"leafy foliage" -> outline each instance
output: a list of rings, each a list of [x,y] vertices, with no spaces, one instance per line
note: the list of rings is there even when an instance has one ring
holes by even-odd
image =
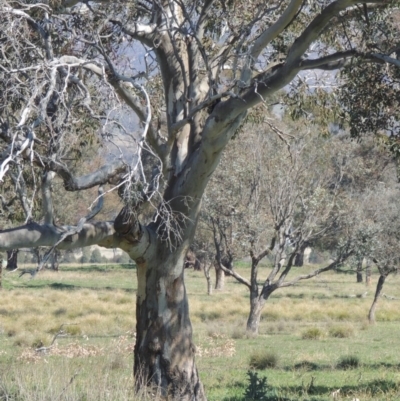
[[[250,370],[247,373],[248,379],[248,383],[244,393],[245,401],[276,401],[279,399],[275,390],[268,387],[267,381],[267,377],[259,378],[258,373]]]

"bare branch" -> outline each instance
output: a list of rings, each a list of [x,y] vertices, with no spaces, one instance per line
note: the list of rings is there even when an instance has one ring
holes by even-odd
[[[246,285],[250,290],[251,287],[251,282],[244,278],[240,275],[233,269],[229,269],[225,267],[221,262],[219,265],[219,266],[226,274],[230,275],[236,279],[236,280],[242,284]]]
[[[292,20],[298,12],[302,5],[303,0],[291,0],[287,7],[278,20],[271,26],[262,33],[260,35],[254,42],[251,48],[250,54],[251,60],[256,60],[260,54],[263,49],[283,31]]]
[[[282,288],[292,286],[298,283],[299,281],[308,279],[316,276],[327,271],[335,269],[335,268],[343,262],[342,258],[341,260],[336,260],[327,266],[326,267],[317,269],[310,273],[309,274],[301,275],[290,281],[283,282],[279,284],[279,288]]]
[[[58,162],[49,161],[49,165],[50,169],[58,174],[63,179],[64,183],[65,189],[69,191],[76,191],[84,189],[92,188],[92,187],[109,183],[116,177],[127,172],[127,164],[121,159],[116,160],[106,164],[96,171],[80,177],[74,177],[66,166]]]
[[[361,55],[357,51],[353,50],[348,50],[350,51],[339,52],[323,57],[316,59],[312,59],[302,60],[300,63],[300,69],[303,70],[319,69],[324,70],[334,70],[338,69],[342,67],[347,63],[349,59],[353,58],[354,56]]]
[[[285,63],[290,66],[294,66],[304,54],[312,43],[317,40],[320,34],[323,30],[333,18],[352,5],[359,3],[359,0],[337,0],[330,4],[319,14],[313,20],[303,32],[295,41],[290,49]],[[364,3],[370,3],[386,5],[390,4],[391,0],[376,0],[374,1],[368,1]]]

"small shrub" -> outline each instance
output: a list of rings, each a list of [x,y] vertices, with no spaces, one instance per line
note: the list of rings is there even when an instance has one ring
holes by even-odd
[[[75,325],[69,325],[65,326],[64,330],[66,334],[73,336],[80,335],[82,334],[82,332],[81,328],[77,325],[73,324]]]
[[[338,364],[337,363],[337,368],[342,369],[352,369],[357,368],[360,364],[360,358],[354,355],[347,355],[349,356],[344,356],[340,358]]]
[[[37,338],[31,343],[31,347],[35,349],[39,348],[44,346],[44,345],[43,341],[39,338]]]
[[[61,308],[57,308],[54,312],[53,310],[53,314],[54,316],[58,316],[65,315],[67,313],[67,309],[63,307],[59,307]]]
[[[14,337],[17,333],[16,329],[12,328],[8,329],[6,333],[8,337]]]
[[[234,327],[231,332],[230,337],[233,339],[244,339],[248,336],[245,328],[240,326],[236,327]]]
[[[129,264],[130,260],[130,259],[129,255],[125,252],[124,251],[121,255],[117,255],[115,259],[115,262],[121,264]]]
[[[13,345],[18,347],[29,346],[31,345],[29,341],[29,339],[22,335],[16,337],[13,343]]]
[[[102,256],[99,250],[100,249],[95,248],[92,253],[89,261],[91,262],[89,263],[102,263],[103,261]]]
[[[275,390],[268,388],[267,381],[267,377],[259,378],[257,372],[247,371],[248,378],[248,382],[247,386],[245,390],[244,397],[245,401],[277,401],[278,397]]]
[[[278,363],[278,357],[276,353],[268,351],[263,351],[265,352],[260,352],[252,354],[250,357],[250,361],[249,363],[250,367],[258,370],[262,370],[268,368],[273,368],[277,367]]]
[[[314,340],[318,340],[323,338],[325,334],[322,330],[316,327],[311,327],[313,328],[309,328],[302,332],[302,337],[303,339]]]
[[[346,338],[350,337],[354,335],[354,328],[350,326],[334,326],[336,327],[331,327],[329,330],[329,335],[330,337],[339,338]]]
[[[125,368],[125,364],[122,355],[118,354],[113,354],[109,362],[108,368],[112,370],[117,370]]]

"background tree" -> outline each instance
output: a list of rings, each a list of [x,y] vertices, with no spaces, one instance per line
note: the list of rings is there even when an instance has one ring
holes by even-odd
[[[249,288],[250,292],[250,312],[246,329],[257,334],[262,310],[270,295],[279,288],[287,287],[339,266],[353,252],[350,238],[345,239],[347,211],[345,193],[341,189],[341,183],[347,164],[345,155],[337,152],[341,141],[320,138],[316,135],[302,134],[286,127],[286,132],[270,124],[270,126],[252,126],[253,135],[248,133],[249,129],[245,129],[246,135],[241,135],[229,146],[211,183],[205,197],[206,201],[204,215],[209,217],[218,228],[219,232],[230,255],[237,253],[250,255],[251,261],[251,271],[249,280],[239,275],[233,267],[230,271],[222,264],[223,269]],[[337,240],[332,255],[333,261],[323,268],[318,269],[311,273],[289,277],[296,257],[305,245],[333,237]],[[267,256],[271,262],[272,267],[263,284],[259,284],[259,264]],[[237,151],[253,155],[247,159],[235,158]],[[236,212],[234,217],[229,213],[221,212],[232,209]],[[226,240],[234,232],[235,242]],[[266,135],[268,128],[276,132],[272,135]],[[229,170],[225,167],[233,161],[234,165]],[[214,198],[208,198],[209,193],[214,193]],[[216,253],[218,256],[218,245],[216,241]],[[351,155],[347,154],[347,160],[351,160]],[[233,172],[239,173],[230,177]]]
[[[353,224],[354,235],[357,239],[357,250],[356,255],[363,255],[373,262],[378,269],[379,274],[379,278],[377,282],[374,299],[368,314],[369,323],[375,323],[375,313],[378,301],[381,295],[384,284],[389,275],[398,271],[399,265],[399,260],[400,240],[399,233],[400,225],[398,201],[399,191],[398,185],[395,181],[396,175],[394,167],[392,170],[392,180],[389,180],[390,176],[384,181],[371,188],[363,194],[361,204],[359,210],[355,213],[354,226]]]
[[[92,251],[90,259],[90,263],[102,263],[103,260],[100,252],[98,248],[96,248]]]
[[[27,219],[27,224],[0,232],[0,250],[44,246],[67,249],[95,245],[124,249],[136,263],[138,275],[137,318],[137,339],[135,351],[135,374],[138,387],[152,382],[164,394],[182,400],[205,400],[194,360],[195,354],[183,275],[184,258],[194,235],[203,193],[225,147],[251,108],[268,101],[271,96],[307,71],[338,69],[355,59],[396,64],[397,60],[370,43],[362,28],[370,18],[392,4],[389,0],[370,1],[360,8],[356,0],[316,1],[306,7],[303,0],[263,2],[202,0],[188,2],[184,0],[79,3],[75,0],[63,0],[48,4],[27,2],[11,3],[4,0],[0,5],[1,45],[2,56],[0,73],[2,106],[0,110],[1,144],[0,180],[13,173],[21,184],[24,173],[29,177],[29,210],[36,197],[40,183],[38,175],[50,171],[62,178],[66,190],[78,191],[108,184],[118,187],[126,205],[113,222],[90,222],[101,207],[102,197],[92,211],[71,225],[59,226],[51,222],[51,207],[46,208],[44,225]],[[116,155],[100,168],[83,176],[75,176],[65,155],[72,149],[79,149],[84,143],[109,140],[116,144]],[[129,157],[123,146],[115,140],[118,134],[129,140],[129,149],[138,157]],[[154,219],[145,219],[144,208],[153,208]],[[132,137],[134,121],[141,123],[140,133]],[[48,206],[51,195],[44,193],[43,204]],[[231,67],[229,74],[221,73],[227,64]],[[146,170],[143,164],[151,161],[154,165]]]

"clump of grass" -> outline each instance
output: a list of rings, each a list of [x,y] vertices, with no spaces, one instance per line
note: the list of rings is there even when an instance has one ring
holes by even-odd
[[[75,325],[69,325],[65,326],[65,329],[64,329],[67,334],[73,336],[80,335],[82,334],[82,330],[81,329],[78,325],[74,324]]]
[[[318,340],[322,339],[325,335],[325,334],[320,328],[316,327],[311,327],[302,332],[302,339],[313,340]]]
[[[236,326],[231,329],[230,333],[230,337],[233,339],[243,339],[254,338],[255,336],[254,334],[247,331],[244,324],[238,326]]]
[[[337,368],[342,369],[353,369],[359,367],[360,363],[360,360],[358,356],[352,355],[348,355],[346,356],[342,356],[339,360],[337,364]]]
[[[261,370],[268,368],[274,368],[278,366],[279,359],[277,354],[275,352],[267,351],[263,351],[265,352],[261,352],[253,353],[250,357],[249,366],[254,369]]]
[[[316,363],[308,361],[304,360],[306,361],[302,361],[294,365],[294,369],[298,370],[313,371],[317,370],[319,369],[319,365]]]
[[[26,346],[30,346],[32,343],[32,341],[24,336],[22,335],[20,335],[16,337],[13,343],[13,346],[20,347]]]
[[[57,308],[54,312],[53,310],[53,314],[54,316],[58,316],[65,315],[67,313],[67,309],[63,307],[59,307],[61,308]]]
[[[348,338],[353,336],[354,334],[354,329],[352,326],[348,325],[345,326],[343,325],[339,326],[335,326],[330,328],[329,331],[329,335],[330,337],[339,338]]]
[[[14,328],[9,328],[6,333],[8,337],[13,337],[17,334],[17,330]]]

